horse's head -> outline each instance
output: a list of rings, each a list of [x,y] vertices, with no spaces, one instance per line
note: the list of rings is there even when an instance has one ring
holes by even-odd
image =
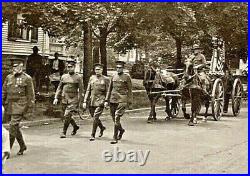
[[[143,81],[143,85],[144,85],[146,90],[148,90],[152,88],[153,86],[154,81],[156,76],[156,71],[154,67],[150,66],[148,66],[145,70],[144,80]]]
[[[184,76],[189,77],[193,76],[195,74],[194,67],[194,61],[193,63],[192,59],[188,59],[185,61],[185,65]]]

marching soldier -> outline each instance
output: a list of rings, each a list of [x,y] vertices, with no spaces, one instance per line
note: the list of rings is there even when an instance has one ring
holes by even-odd
[[[117,73],[113,75],[111,79],[108,91],[106,96],[105,103],[105,107],[107,107],[109,103],[110,107],[110,110],[111,114],[114,124],[114,132],[113,141],[111,141],[111,144],[115,144],[121,139],[123,134],[125,131],[122,127],[120,120],[124,113],[126,108],[132,104],[132,84],[131,79],[129,75],[124,73],[123,71],[125,63],[125,62],[121,61],[117,61],[116,63]]]
[[[84,98],[83,109],[86,109],[87,105],[87,101],[90,99],[89,111],[91,115],[93,118],[93,123],[92,132],[91,136],[90,141],[94,141],[95,139],[95,134],[98,126],[100,129],[100,133],[99,137],[102,137],[103,135],[104,130],[106,129],[103,125],[100,119],[100,117],[103,111],[104,107],[105,98],[108,90],[109,83],[109,79],[105,76],[102,75],[103,68],[103,64],[95,64],[94,69],[95,67],[95,75],[91,76],[87,87],[86,93]]]
[[[62,138],[66,138],[66,133],[70,123],[73,127],[73,130],[71,134],[71,135],[75,135],[76,134],[79,127],[76,123],[72,116],[75,112],[78,112],[79,104],[82,100],[83,98],[82,94],[83,90],[83,83],[82,79],[79,75],[74,72],[75,68],[75,61],[73,60],[68,60],[67,69],[68,73],[63,75],[62,76],[58,87],[55,96],[55,100],[54,98],[53,104],[57,105],[59,95],[62,94],[62,106],[64,114],[64,124],[63,131],[60,137]]]
[[[35,96],[33,82],[31,77],[27,74],[23,72],[24,62],[24,60],[16,58],[14,60],[14,58],[10,61],[12,62],[13,72],[7,76],[3,85],[2,92],[2,100],[4,107],[5,105],[6,113],[11,116],[10,125],[10,147],[11,149],[16,139],[20,146],[20,149],[17,155],[23,155],[23,152],[28,149],[27,148],[26,144],[25,144],[21,130],[19,125],[24,115],[28,110],[28,108],[33,106],[35,101]]]

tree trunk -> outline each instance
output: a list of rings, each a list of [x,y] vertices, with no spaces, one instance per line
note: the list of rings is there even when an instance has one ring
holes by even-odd
[[[178,39],[175,39],[176,43],[177,55],[175,67],[178,69],[178,68],[182,68],[183,66],[183,64],[181,60],[182,60],[182,56],[181,52],[182,46],[182,40],[180,38],[176,38]]]
[[[101,60],[101,64],[105,65],[104,66],[103,73],[105,75],[107,75],[107,49],[106,51],[107,43],[107,29],[105,28],[99,28],[100,32],[100,50]]]
[[[83,28],[84,32],[84,52],[83,69],[83,81],[85,90],[86,90],[89,79],[92,74],[93,67],[92,52],[92,34],[89,26],[88,23],[85,23]]]

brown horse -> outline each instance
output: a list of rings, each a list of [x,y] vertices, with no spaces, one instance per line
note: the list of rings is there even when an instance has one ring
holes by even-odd
[[[150,123],[153,121],[157,120],[156,115],[156,109],[155,111],[156,104],[161,96],[161,91],[169,90],[173,90],[177,88],[179,84],[178,77],[174,75],[176,74],[171,73],[171,76],[167,76],[167,77],[163,75],[154,68],[152,67],[150,67],[146,70],[143,82],[143,84],[146,90],[148,97],[150,101],[151,108],[150,113],[148,119],[148,123]],[[168,97],[164,97],[166,104],[166,108],[165,112],[169,115],[165,118],[170,119],[171,113],[169,106],[170,107],[169,101],[170,103],[170,98]],[[172,107],[176,106],[177,100],[178,99],[172,98],[171,105]]]
[[[183,113],[185,118],[190,118],[189,124],[187,125],[192,126],[197,123],[197,114],[200,112],[201,106],[204,102],[206,109],[203,121],[206,121],[208,113],[209,103],[210,97],[205,93],[203,88],[202,87],[202,82],[196,68],[191,60],[187,60],[185,63],[185,69],[183,77],[181,81],[180,87],[182,96],[182,107]],[[190,115],[186,113],[186,104],[187,100],[191,102],[191,118]]]

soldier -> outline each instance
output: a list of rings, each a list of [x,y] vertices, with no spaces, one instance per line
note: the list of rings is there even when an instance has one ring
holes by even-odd
[[[24,115],[28,110],[28,108],[33,106],[35,99],[34,87],[33,84],[32,79],[29,75],[23,72],[24,62],[24,60],[15,58],[15,59],[10,60],[12,61],[13,73],[12,73],[7,76],[3,85],[2,94],[2,100],[4,107],[5,105],[6,113],[11,116],[10,127],[10,147],[11,149],[13,145],[16,138],[20,146],[20,151],[16,154],[20,155],[23,155],[23,152],[28,149],[27,148],[26,144],[25,144],[21,130],[19,125]]]
[[[195,66],[197,66],[197,69],[200,70],[199,73],[199,77],[201,81],[203,87],[202,87],[204,91],[205,94],[208,95],[207,90],[209,86],[209,81],[210,83],[209,79],[204,70],[206,67],[206,60],[205,56],[201,53],[202,51],[198,44],[194,44],[192,49],[193,51],[193,55],[190,56]]]
[[[62,75],[60,82],[55,95],[55,100],[54,98],[53,104],[57,105],[59,96],[62,92],[62,106],[64,114],[64,124],[63,131],[60,137],[61,138],[66,138],[66,133],[70,123],[73,127],[73,130],[71,134],[71,135],[75,135],[76,134],[79,127],[76,123],[72,116],[75,112],[78,112],[79,103],[81,102],[83,98],[82,94],[83,90],[83,83],[82,79],[79,75],[74,72],[75,68],[75,61],[71,59],[67,61],[67,67],[68,73]]]
[[[116,63],[117,73],[112,76],[109,87],[106,97],[104,106],[107,107],[110,102],[110,110],[111,114],[114,124],[114,132],[113,141],[111,141],[111,144],[115,144],[121,139],[123,134],[125,131],[122,127],[121,122],[120,124],[120,119],[123,115],[127,106],[130,106],[132,103],[132,84],[130,76],[128,74],[124,74],[123,70],[124,68],[125,62],[121,61],[117,61]]]
[[[98,125],[100,129],[100,135],[98,136],[102,138],[104,130],[106,129],[103,125],[100,119],[99,119],[102,113],[104,108],[104,104],[109,84],[109,79],[105,76],[102,75],[103,69],[103,65],[101,64],[95,64],[94,69],[95,67],[95,75],[91,76],[88,85],[84,99],[83,108],[84,109],[86,109],[87,105],[87,101],[88,101],[90,97],[90,103],[89,110],[91,115],[94,119],[93,120],[92,134],[91,135],[90,141],[94,141],[95,139],[95,135]]]

